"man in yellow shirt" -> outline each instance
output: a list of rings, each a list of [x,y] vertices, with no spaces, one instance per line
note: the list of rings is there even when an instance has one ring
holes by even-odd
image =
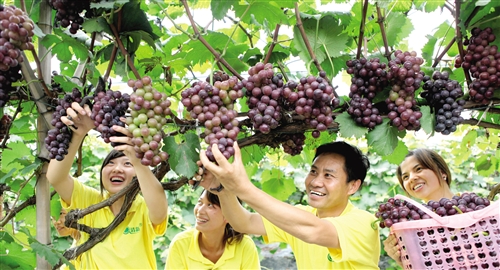
[[[216,178],[212,181],[203,181],[202,186],[218,194],[224,215],[235,230],[249,234],[262,235],[266,242],[284,242],[290,245],[296,259],[298,269],[378,269],[380,247],[378,227],[372,228],[371,223],[375,220],[375,216],[363,210],[358,209],[349,201],[349,197],[357,191],[363,182],[370,164],[367,158],[359,149],[344,142],[334,142],[320,146],[317,150],[309,173],[306,178],[305,183],[309,206],[292,206],[276,199],[259,189],[251,183],[243,165],[239,146],[235,144],[234,161],[231,165],[214,144],[212,151],[218,165],[210,162],[203,150],[200,154],[200,159],[206,169],[213,173]],[[257,212],[252,214],[238,203],[237,196]]]

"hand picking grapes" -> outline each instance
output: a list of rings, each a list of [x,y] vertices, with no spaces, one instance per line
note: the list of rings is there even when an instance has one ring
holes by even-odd
[[[81,107],[78,102],[74,101],[71,106],[64,109],[64,115],[58,118],[72,134],[68,142],[66,158],[62,159],[51,159],[46,175],[48,180],[60,196],[62,207],[69,210],[76,209],[83,209],[101,202],[116,194],[136,179],[143,194],[136,196],[130,210],[124,221],[99,244],[77,257],[74,262],[77,269],[110,269],[114,268],[131,269],[156,269],[156,262],[152,242],[155,237],[163,234],[166,230],[167,222],[168,203],[162,186],[148,166],[142,164],[140,159],[136,157],[136,153],[132,141],[132,133],[122,126],[114,125],[113,130],[127,136],[113,136],[108,139],[112,142],[118,143],[103,161],[100,173],[100,191],[85,185],[70,175],[72,164],[80,145],[89,131],[95,127],[95,121],[90,118],[92,113],[88,103]],[[121,197],[110,206],[103,208],[82,217],[78,222],[84,225],[97,228],[105,228],[112,222],[121,209],[126,197]],[[77,245],[85,243],[90,237],[89,233],[82,232]],[[123,256],[136,259],[133,260],[123,260]],[[141,233],[131,233],[131,229]]]

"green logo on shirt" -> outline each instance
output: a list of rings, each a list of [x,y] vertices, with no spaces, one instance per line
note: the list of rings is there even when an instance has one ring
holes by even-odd
[[[124,232],[124,235],[130,234],[134,234],[140,232],[140,228],[138,227],[127,227]]]
[[[328,253],[327,258],[330,262],[333,262],[333,258],[332,260],[330,253],[329,255]]]

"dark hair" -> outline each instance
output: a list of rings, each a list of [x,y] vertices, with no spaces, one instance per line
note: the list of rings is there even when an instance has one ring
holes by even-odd
[[[111,160],[124,156],[126,155],[121,151],[118,151],[113,149],[106,157],[103,162],[100,171],[100,187],[101,195],[103,192],[103,188],[104,190],[102,176],[102,171],[105,166],[111,162]]]
[[[241,242],[245,234],[235,231],[229,223],[227,223],[225,229],[222,241],[224,243],[230,244],[237,243]],[[203,191],[207,193],[207,200],[211,203],[221,207],[220,202],[218,195],[216,195],[212,193],[205,190],[203,190],[200,196],[203,195]],[[240,201],[238,197],[238,200],[241,204],[241,199]]]
[[[358,148],[345,142],[339,141],[321,145],[317,148],[313,161],[319,156],[323,154],[337,154],[344,157],[345,160],[344,165],[344,169],[347,175],[347,182],[354,181],[360,179],[362,185],[366,176],[367,172],[370,167],[370,163],[366,155],[363,154]]]
[[[415,157],[420,165],[427,169],[432,170],[436,175],[440,181],[439,180],[440,185],[443,179],[442,174],[444,173],[446,176],[446,182],[450,187],[451,181],[451,173],[447,164],[443,158],[439,154],[432,150],[428,149],[418,149],[411,151],[406,155],[405,159],[411,156]],[[401,165],[399,165],[397,169],[397,177],[399,182],[403,189],[404,189],[403,181],[402,176]]]

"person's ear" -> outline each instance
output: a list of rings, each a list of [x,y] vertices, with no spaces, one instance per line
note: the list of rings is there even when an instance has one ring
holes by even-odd
[[[359,179],[352,181],[347,184],[349,184],[348,195],[351,195],[357,192],[361,185],[361,180]]]

